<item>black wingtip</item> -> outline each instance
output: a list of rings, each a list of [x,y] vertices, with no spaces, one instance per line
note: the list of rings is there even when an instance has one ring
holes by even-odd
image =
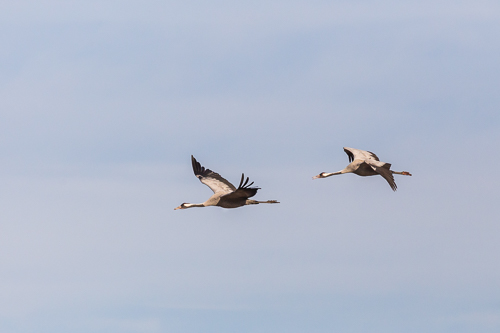
[[[200,163],[195,159],[193,155],[191,155],[192,165],[193,171],[196,176],[201,174],[203,171]]]
[[[354,157],[351,151],[350,151],[345,147],[343,148],[345,153],[348,155],[349,163],[351,163],[354,159]]]
[[[255,183],[253,182],[249,183],[249,177],[246,177],[246,180],[243,172],[241,178],[238,188],[239,189],[261,189],[259,188],[251,188],[251,186]]]
[[[242,173],[242,174],[239,186],[237,187],[240,188],[241,188],[243,183],[244,177],[244,173]]]

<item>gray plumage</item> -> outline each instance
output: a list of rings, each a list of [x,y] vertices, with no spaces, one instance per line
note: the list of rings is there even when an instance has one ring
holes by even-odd
[[[394,179],[393,174],[399,174],[408,176],[412,176],[408,171],[399,172],[390,170],[391,164],[389,163],[381,162],[378,157],[374,153],[367,151],[352,148],[344,147],[344,150],[348,156],[350,164],[341,171],[330,173],[323,172],[313,178],[313,179],[330,177],[330,176],[347,173],[353,173],[362,176],[366,176],[381,175],[388,183],[393,191],[397,191],[397,186]]]
[[[249,183],[249,178],[245,178],[243,173],[238,188],[237,188],[219,174],[202,166],[192,155],[191,157],[192,165],[195,176],[204,184],[208,186],[214,193],[208,200],[200,204],[184,203],[174,209],[184,209],[194,207],[219,206],[225,208],[236,208],[246,205],[264,203],[279,203],[275,200],[259,201],[248,199],[255,195],[260,188],[256,187],[251,187],[253,182]]]

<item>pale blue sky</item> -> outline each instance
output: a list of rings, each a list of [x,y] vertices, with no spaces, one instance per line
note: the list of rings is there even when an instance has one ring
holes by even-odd
[[[185,1],[46,1],[0,3],[0,333],[127,332],[260,332],[384,332],[498,332],[500,328],[500,231],[498,157],[500,137],[500,4],[494,1]],[[173,211],[181,202],[203,202],[212,192],[193,176],[190,155],[236,184],[243,171],[261,188],[255,199],[277,199],[282,203],[227,210],[210,208]],[[394,193],[381,177],[341,176],[312,181],[311,177],[323,171],[339,171],[349,162],[342,146],[371,150],[397,170],[409,170],[414,177],[397,177],[398,191]]]

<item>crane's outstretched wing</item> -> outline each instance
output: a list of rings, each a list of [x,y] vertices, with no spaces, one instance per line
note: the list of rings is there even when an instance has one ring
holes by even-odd
[[[230,193],[237,190],[232,184],[217,173],[209,169],[205,169],[192,155],[191,157],[192,161],[192,165],[195,176],[200,179],[201,182],[209,187],[214,193],[221,192],[226,193]]]
[[[349,162],[351,162],[355,160],[356,159],[366,160],[371,159],[377,161],[379,161],[379,159],[374,153],[367,151],[351,148],[347,147],[343,147],[344,151],[345,151],[349,158]]]
[[[394,179],[393,175],[390,169],[391,164],[378,161],[374,161],[373,160],[365,162],[370,166],[370,167],[384,178],[389,184],[392,190],[395,191],[397,190],[397,186]]]
[[[247,177],[244,183],[244,174],[242,174],[241,180],[238,188],[234,191],[223,196],[223,198],[228,199],[246,199],[254,196],[260,188],[254,187],[250,187],[253,183],[248,184],[249,178]]]

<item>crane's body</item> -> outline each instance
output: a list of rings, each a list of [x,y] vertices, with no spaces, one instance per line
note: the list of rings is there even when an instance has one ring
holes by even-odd
[[[192,155],[191,157],[193,170],[195,175],[201,182],[209,187],[214,193],[209,199],[202,203],[196,204],[188,203],[184,203],[174,209],[176,210],[197,207],[218,206],[224,208],[235,208],[248,205],[263,203],[280,203],[275,200],[259,201],[248,199],[254,196],[260,188],[255,187],[251,187],[252,183],[248,184],[249,178],[245,178],[243,173],[238,188],[217,173],[209,169],[205,169]]]
[[[337,172],[329,173],[323,172],[312,178],[315,179],[324,178],[336,175],[348,173],[353,173],[362,176],[366,176],[381,175],[389,184],[393,191],[396,191],[397,186],[394,180],[393,174],[397,174],[411,176],[410,172],[404,171],[400,172],[391,170],[391,163],[381,162],[378,157],[374,153],[367,151],[346,147],[343,148],[349,158],[349,164],[343,169]]]

